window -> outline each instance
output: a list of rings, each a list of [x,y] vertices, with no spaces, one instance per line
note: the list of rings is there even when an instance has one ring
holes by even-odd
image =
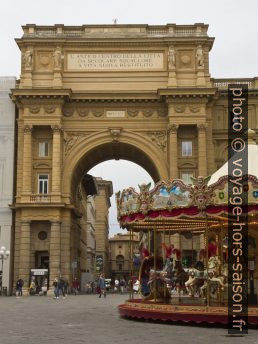
[[[38,193],[41,194],[48,194],[48,175],[39,175],[38,178]]]
[[[39,157],[47,157],[49,154],[49,143],[47,142],[39,142]]]
[[[192,182],[191,177],[192,177],[195,175],[191,172],[182,172],[181,174],[181,178],[185,184],[192,184]]]
[[[192,141],[182,141],[182,156],[192,156]]]
[[[121,264],[119,264],[119,270],[118,268],[119,271],[123,270],[123,265]]]

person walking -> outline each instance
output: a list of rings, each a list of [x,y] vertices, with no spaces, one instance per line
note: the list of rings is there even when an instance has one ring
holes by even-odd
[[[58,282],[58,278],[55,278],[53,282],[54,292],[55,297],[53,298],[58,299],[59,299],[59,289]]]
[[[58,282],[59,295],[61,294],[63,295],[63,299],[67,298],[66,297],[65,290],[65,281],[62,277],[61,275]]]
[[[114,291],[117,293],[119,290],[119,281],[116,277],[114,284]]]
[[[23,290],[22,290],[24,283],[24,282],[21,278],[17,280],[17,284],[16,285],[18,292],[18,296],[22,296],[23,294]]]
[[[106,282],[103,274],[101,274],[98,281],[98,286],[100,291],[99,296],[100,299],[102,294],[104,297],[105,299],[106,297]]]

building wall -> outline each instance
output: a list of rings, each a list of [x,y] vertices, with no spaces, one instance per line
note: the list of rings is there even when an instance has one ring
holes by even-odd
[[[95,228],[96,224],[96,213],[95,196],[88,196],[87,199],[87,272],[88,272],[93,276],[95,272],[95,266],[96,246]]]
[[[118,278],[124,278],[128,281],[130,276],[131,268],[131,253],[130,234],[126,233],[122,234],[120,233],[115,235],[109,239],[110,251],[110,274],[113,279]],[[134,233],[132,244],[132,253],[139,253],[139,234]],[[138,269],[132,272],[134,275],[138,275]]]
[[[96,217],[96,221],[95,225],[96,231],[95,230],[96,236],[96,258],[102,257],[103,261],[103,268],[102,273],[103,271],[107,277],[109,274],[109,244],[108,240],[109,232],[109,219],[110,197],[112,196],[113,192],[112,186],[112,182],[103,180],[102,178],[96,178],[98,187],[98,193],[95,197]]]
[[[12,251],[12,211],[8,206],[13,203],[13,186],[14,156],[14,145],[15,123],[15,106],[9,97],[10,89],[15,88],[16,81],[16,77],[0,77],[0,247],[5,246],[7,250]],[[4,262],[3,271],[3,278],[2,285],[8,287],[8,293],[10,290],[10,284],[11,256]]]

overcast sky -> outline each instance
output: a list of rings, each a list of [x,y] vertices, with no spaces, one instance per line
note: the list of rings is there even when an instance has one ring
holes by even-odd
[[[112,24],[112,18],[118,18],[118,24],[130,24],[134,23],[158,25],[168,23],[185,24],[204,23],[209,24],[209,35],[215,37],[215,42],[210,55],[210,72],[212,77],[220,78],[235,77],[251,77],[258,76],[258,27],[257,23],[258,9],[258,0],[248,0],[244,1],[236,0],[176,0],[90,0],[46,0],[42,1],[36,0],[6,0],[1,2],[0,13],[0,41],[1,45],[0,60],[0,76],[14,76],[19,77],[20,71],[20,52],[14,41],[14,37],[21,37],[22,33],[21,25],[32,23],[39,25],[50,25],[59,24],[72,25],[95,24]],[[91,173],[113,181],[115,191],[130,185],[136,185],[142,182],[148,182],[151,178],[143,169],[132,163],[120,161],[109,161],[94,168]],[[116,212],[113,206],[111,212],[111,234],[118,230],[114,225],[116,219]]]

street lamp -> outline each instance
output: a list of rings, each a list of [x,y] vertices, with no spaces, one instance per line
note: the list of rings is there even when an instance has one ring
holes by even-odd
[[[1,290],[1,296],[2,294],[3,285],[2,287],[3,276],[3,264],[4,260],[7,260],[10,255],[10,251],[8,250],[3,246],[2,246],[0,250],[0,254],[1,266],[1,278],[0,282],[1,282],[0,286]]]

